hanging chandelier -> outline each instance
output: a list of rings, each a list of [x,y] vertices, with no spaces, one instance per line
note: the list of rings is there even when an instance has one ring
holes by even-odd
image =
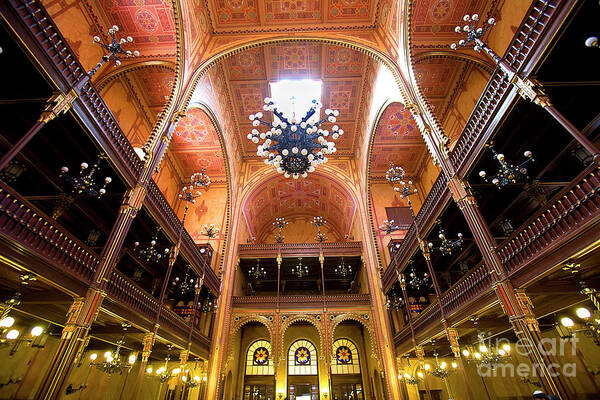
[[[95,362],[97,356],[96,352],[90,355],[90,366],[94,366],[99,370],[109,375],[117,373],[122,374],[123,372],[131,369],[136,360],[136,356],[132,353],[129,357],[127,362],[122,361],[120,357],[120,352],[125,342],[125,332],[130,325],[126,324],[122,325],[123,330],[122,337],[116,342],[117,346],[114,354],[109,351],[105,352],[104,355],[105,360],[101,362]]]
[[[424,272],[421,277],[417,272],[413,260],[409,262],[410,267],[410,271],[408,275],[409,279],[406,283],[412,288],[416,290],[419,290],[428,284],[429,276],[427,272]]]
[[[439,354],[436,350],[433,354],[436,361],[436,367],[429,373],[432,375],[440,379],[445,379],[451,374],[458,368],[458,364],[453,360],[450,365],[451,369],[446,361],[439,361]]]
[[[248,271],[249,275],[255,279],[257,279],[262,278],[266,276],[266,272],[264,268],[259,266],[260,259],[257,258],[256,262],[257,260],[256,266],[254,266]]]
[[[296,179],[301,176],[305,178],[309,172],[313,172],[317,165],[327,162],[327,155],[337,151],[333,141],[329,142],[326,138],[330,136],[334,141],[344,133],[336,124],[332,126],[331,131],[320,129],[321,125],[326,122],[335,123],[339,114],[338,110],[325,109],[326,117],[316,122],[310,122],[311,117],[323,106],[319,101],[313,100],[310,108],[302,118],[298,119],[294,113],[289,118],[277,109],[273,99],[266,97],[263,109],[272,112],[276,118],[272,123],[262,120],[263,112],[250,115],[249,118],[254,128],[246,137],[256,144],[261,140],[265,141],[257,147],[257,155],[265,158],[264,163],[272,165],[287,178],[292,177]],[[265,132],[259,132],[256,128],[261,124],[271,128]]]
[[[498,172],[492,178],[488,177],[486,171],[482,169],[479,173],[479,176],[486,182],[490,182],[498,187],[499,189],[509,184],[518,182],[527,179],[527,165],[535,161],[531,151],[524,151],[525,160],[519,164],[515,165],[505,160],[504,154],[496,152],[492,142],[486,145],[492,153],[492,158],[498,162],[499,166]]]
[[[386,234],[390,234],[401,229],[401,227],[395,224],[394,220],[384,220],[382,225],[379,226],[379,230],[383,231]]]
[[[201,302],[200,307],[201,312],[208,313],[217,311],[218,307],[217,301],[209,294],[206,299]]]
[[[107,157],[100,156],[90,168],[88,163],[82,162],[80,166],[79,176],[72,176],[68,174],[69,168],[65,166],[62,167],[59,177],[66,181],[72,188],[71,194],[76,195],[84,194],[93,197],[99,198],[106,193],[106,188],[108,184],[112,182],[112,178],[108,176],[104,178],[102,182],[97,182],[95,176],[99,169],[102,160]]]
[[[155,375],[152,375],[153,369],[151,366],[146,369],[146,373],[152,377],[158,378],[159,382],[162,384],[166,383],[172,376],[171,372],[168,368],[168,363],[171,358],[172,345],[168,343],[168,353],[166,357],[165,356],[165,361],[164,365],[159,368],[155,371]]]
[[[195,289],[197,284],[193,276],[190,276],[190,268],[188,265],[185,274],[182,280],[177,276],[173,279],[172,284],[179,292],[183,295],[193,292]]]
[[[294,275],[299,278],[302,278],[308,275],[308,267],[302,265],[302,259],[300,256],[299,260],[299,264],[294,267],[292,267],[291,272]]]
[[[398,295],[395,291],[392,291],[391,293],[386,296],[387,297],[385,305],[385,308],[389,310],[393,309],[394,310],[399,310],[403,308],[404,306],[404,301],[402,297]]]
[[[498,346],[485,345],[486,338],[484,333],[480,332],[478,334],[478,346],[469,346],[462,350],[462,354],[468,361],[473,362],[480,366],[485,366],[490,368],[494,368],[506,362],[510,357],[511,348],[510,344],[506,342],[501,345],[498,342]]]
[[[391,162],[390,168],[386,171],[386,175],[385,176],[387,181],[393,185],[395,185],[404,179],[405,174],[405,170],[401,167],[400,166],[396,166],[392,163]]]
[[[340,264],[335,268],[334,272],[341,277],[345,278],[353,274],[352,267],[349,265],[345,265],[343,257],[341,259],[341,264]]]
[[[447,238],[445,231],[443,228],[440,220],[436,221],[439,226],[439,231],[438,235],[439,241],[439,245],[435,248],[438,250],[445,256],[450,256],[454,250],[461,249],[463,242],[463,237],[462,233],[458,233],[458,238],[455,240],[451,240]],[[428,244],[429,248],[434,248],[434,243],[430,242]]]
[[[170,249],[167,247],[162,250],[157,249],[156,244],[157,246],[158,234],[161,230],[159,227],[151,239],[149,246],[143,248],[139,248],[140,244],[138,241],[134,242],[134,246],[139,256],[147,262],[151,262],[158,263],[162,259],[163,255],[167,255],[169,253]]]
[[[310,222],[316,226],[317,226],[318,232],[316,236],[315,235],[315,240],[320,243],[321,243],[327,240],[327,237],[323,234],[321,230],[321,226],[322,226],[328,222],[321,216],[315,216]]]
[[[206,224],[203,226],[204,230],[200,232],[201,235],[206,236],[209,240],[214,238],[220,233],[220,229],[216,228],[214,224],[209,225]]]
[[[419,370],[414,373],[405,372],[401,372],[398,376],[399,379],[404,379],[407,384],[413,385],[417,385],[423,380],[424,376],[423,372]],[[406,371],[411,371],[412,367],[410,361],[410,360],[407,356],[408,363],[406,367]]]
[[[276,220],[272,223],[278,228],[278,232],[276,236],[275,234],[275,239],[276,243],[283,243],[285,236],[281,234],[283,229],[288,223],[283,216],[275,219]]]

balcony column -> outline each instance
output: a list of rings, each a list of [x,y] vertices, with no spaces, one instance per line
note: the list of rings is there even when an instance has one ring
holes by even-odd
[[[424,357],[425,353],[423,347],[419,345],[415,347],[415,354],[417,358],[420,368],[424,363]],[[426,391],[428,400],[433,400],[430,389],[428,381],[424,378],[426,378],[424,375],[423,380],[423,381]]]
[[[77,98],[77,94],[73,89],[67,93],[59,93],[54,95],[48,99],[45,108],[36,122],[19,140],[16,144],[12,146],[4,156],[0,160],[0,170],[4,169],[8,164],[25,146],[47,123],[70,109],[73,101]]]
[[[100,255],[100,259],[93,276],[85,297],[74,302],[68,314],[69,319],[63,330],[61,341],[43,378],[35,398],[39,399],[50,400],[58,399],[62,394],[66,380],[75,362],[79,348],[84,341],[92,324],[96,318],[103,300],[106,295],[106,287],[111,277],[118,260],[124,242],[132,223],[143,203],[146,193],[146,185],[160,162],[167,148],[176,123],[181,116],[177,114],[171,123],[166,133],[160,141],[156,141],[147,157],[136,186],[126,192],[116,220]]]
[[[440,312],[441,320],[443,328],[450,343],[451,348],[461,371],[461,375],[466,391],[468,400],[474,400],[473,394],[470,387],[469,382],[460,353],[460,349],[458,343],[458,331],[454,328],[450,328],[448,324],[444,308],[442,304],[442,298],[441,291],[431,260],[431,255],[430,250],[424,240],[418,237],[418,242],[427,265],[433,283]],[[445,383],[448,385],[447,379],[444,379]]]
[[[494,289],[502,307],[522,345],[528,348],[528,355],[532,364],[538,367],[538,373],[544,392],[557,395],[561,400],[573,398],[564,377],[560,375],[556,376],[554,369],[553,357],[547,355],[540,341],[539,326],[531,320],[531,316],[517,297],[505,267],[502,263],[497,252],[497,243],[483,217],[471,190],[470,185],[456,174],[456,169],[450,160],[447,145],[448,139],[437,124],[433,130],[427,120],[430,116],[423,116],[415,104],[407,106],[420,129],[429,151],[434,161],[439,164],[448,181],[448,186],[453,197],[464,217],[474,238],[476,244],[488,269],[494,280]]]
[[[413,346],[418,359],[420,354],[422,359],[418,362],[421,362],[423,358],[424,352],[422,346],[418,346],[417,344],[412,317],[408,300],[408,297],[406,289],[405,279],[404,275],[400,273],[398,269],[396,269],[398,279],[401,289],[407,314],[408,323],[411,331],[411,338]],[[428,386],[425,382],[428,398],[431,400],[432,398]],[[405,384],[405,388],[407,391],[406,383],[403,378]],[[408,393],[407,398],[408,400]]]

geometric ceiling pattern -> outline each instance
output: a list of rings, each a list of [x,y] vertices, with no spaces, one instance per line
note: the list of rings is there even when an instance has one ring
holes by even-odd
[[[308,42],[289,42],[258,47],[235,55],[226,59],[222,63],[232,103],[231,107],[239,124],[238,131],[244,157],[256,158],[256,145],[245,138],[253,128],[247,116],[262,110],[264,97],[271,96],[269,83],[285,79],[314,79],[322,81],[321,100],[324,108],[338,109],[340,113],[336,123],[346,132],[335,142],[338,151],[335,155],[353,155],[356,123],[361,117],[360,113],[364,108],[361,104],[362,95],[364,88],[364,77],[367,64],[367,56],[360,52],[341,46]]]
[[[375,136],[371,152],[371,156],[370,173],[371,177],[380,177],[384,176],[391,163],[397,166],[401,166],[406,172],[409,177],[417,177],[421,164],[427,155],[427,151],[424,142],[411,114],[401,103],[395,102],[386,107],[379,120],[375,132]]]
[[[159,56],[168,58],[176,56],[176,32],[171,0],[105,0],[84,2],[99,32],[107,38],[107,29],[113,25],[118,25],[121,32],[134,39],[132,47],[140,51],[142,57],[154,57]]]
[[[174,70],[169,68],[145,67],[130,72],[126,74],[127,78],[131,81],[135,88],[135,92],[146,106],[150,114],[152,123],[154,124],[159,113],[161,113],[171,93],[175,76]]]
[[[186,112],[186,116],[180,119],[174,131],[172,140],[169,149],[174,158],[179,164],[184,177],[188,177],[204,168],[213,181],[221,181],[225,180],[226,174],[225,165],[221,146],[218,135],[209,116],[203,110],[196,108],[191,108]]]
[[[452,42],[456,42],[460,37],[454,30],[455,26],[465,24],[462,19],[465,14],[479,13],[483,20],[495,12],[498,0],[421,0],[413,3],[413,11],[411,21],[411,47],[413,58],[420,61],[414,64],[416,79],[422,92],[434,110],[439,120],[444,121],[447,112],[472,69],[472,65],[453,57],[449,47]],[[446,52],[450,56],[443,58],[432,56],[437,52]],[[469,54],[484,59],[486,58],[470,50]]]
[[[243,212],[252,236],[261,239],[267,231],[271,231],[274,218],[279,217],[284,217],[289,220],[293,218],[303,218],[308,220],[315,216],[323,216],[327,221],[328,227],[334,230],[340,238],[347,234],[351,228],[356,206],[351,197],[340,184],[333,179],[313,173],[304,179],[292,180],[279,175],[264,182],[252,193],[244,205]]]
[[[291,31],[306,28],[306,24],[310,24],[312,29],[351,28],[370,28],[375,24],[378,13],[378,0],[270,0],[266,1],[252,0],[207,0],[210,13],[210,21],[211,29],[214,34],[258,32]]]

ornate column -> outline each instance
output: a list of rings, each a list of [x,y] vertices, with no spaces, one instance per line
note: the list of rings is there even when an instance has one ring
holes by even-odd
[[[143,345],[141,354],[140,365],[136,379],[134,384],[134,388],[132,394],[132,398],[139,393],[140,387],[143,380],[146,369],[147,364],[152,350],[155,339],[154,332],[147,332],[144,336],[142,340],[142,345]]]
[[[181,116],[178,114],[171,122],[169,128],[160,141],[156,142],[152,152],[148,156],[136,186],[126,192],[116,220],[100,255],[100,261],[95,271],[84,299],[77,299],[69,311],[69,323],[64,327],[60,343],[47,370],[36,395],[36,399],[56,399],[60,397],[64,385],[74,363],[79,347],[84,340],[92,324],[95,320],[105,295],[105,288],[118,261],[121,250],[132,223],[143,203],[146,193],[146,186],[157,166],[160,162],[167,148],[176,123]]]
[[[502,307],[522,345],[528,347],[528,355],[532,363],[540,368],[539,375],[544,392],[554,394],[563,400],[571,399],[570,391],[564,377],[560,376],[554,376],[552,357],[544,353],[540,341],[539,328],[531,320],[531,316],[520,302],[510,281],[507,272],[496,251],[497,243],[482,215],[468,183],[459,177],[448,156],[449,152],[446,146],[447,138],[439,129],[434,132],[429,128],[419,110],[414,106],[408,107],[421,130],[422,134],[434,161],[438,163],[446,176],[451,194],[465,218],[486,266],[494,279],[494,289]]]

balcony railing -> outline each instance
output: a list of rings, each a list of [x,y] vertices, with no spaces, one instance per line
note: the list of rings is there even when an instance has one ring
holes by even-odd
[[[272,244],[243,244],[239,245],[239,258],[245,258],[268,257],[275,258],[279,252],[284,257],[318,257],[321,247],[325,256],[360,256],[362,253],[362,242],[325,242],[321,244],[317,243],[294,243]]]
[[[12,242],[10,246],[25,251],[33,258],[40,258],[53,269],[68,275],[81,282],[84,288],[88,286],[99,263],[99,256],[48,216],[23,199],[11,188],[0,181],[0,234]],[[115,270],[109,279],[106,290],[109,299],[141,316],[148,321],[154,321],[158,307],[158,301],[148,293],[120,272]],[[185,340],[190,326],[179,316],[164,307],[159,323],[161,327]],[[28,266],[33,273],[43,276],[47,275],[47,270],[40,270],[37,262]],[[194,335],[202,342],[208,342],[207,338],[195,331]],[[78,295],[84,295],[84,290]]]
[[[279,305],[281,309],[292,308],[318,308],[323,307],[323,300],[325,300],[325,305],[329,308],[355,306],[359,306],[370,307],[370,294],[341,294],[339,295],[326,295],[325,297],[318,295],[284,295],[279,297]],[[276,296],[233,296],[232,301],[233,307],[262,308],[275,308],[278,302]]]
[[[512,89],[507,79],[497,67],[473,110],[450,156],[450,160],[458,172],[458,175],[464,177],[473,164],[484,145],[489,139],[504,115],[510,109],[510,105],[518,96],[516,90]],[[562,22],[576,0],[536,0],[532,5],[504,55],[506,62],[521,74],[528,74],[542,57],[557,28]],[[416,217],[417,222],[423,231],[427,230],[430,224],[442,210],[443,206],[450,196],[443,174],[441,173],[429,194],[424,205]],[[403,267],[417,242],[405,240],[405,244],[397,253],[390,265]],[[383,276],[384,290],[389,290],[395,279],[395,271],[389,267]]]
[[[543,261],[545,256],[551,256],[557,259],[564,259],[586,247],[588,243],[584,241],[579,242],[575,241],[582,233],[597,230],[600,223],[600,168],[592,165],[579,175],[571,184],[556,195],[497,248],[501,260],[508,270],[509,277],[513,278],[526,267],[530,276],[542,276],[556,267],[555,263]],[[442,303],[447,317],[451,320],[451,316],[464,309],[470,304],[493,290],[494,281],[484,264],[480,263],[442,295]],[[423,312],[414,322],[416,330],[426,330],[439,323],[439,319],[430,316],[440,314],[436,302],[437,311]],[[406,328],[394,337],[397,344],[409,333]],[[597,240],[598,235],[591,233],[591,240]]]

